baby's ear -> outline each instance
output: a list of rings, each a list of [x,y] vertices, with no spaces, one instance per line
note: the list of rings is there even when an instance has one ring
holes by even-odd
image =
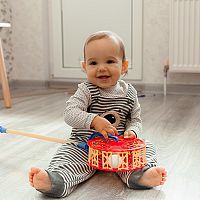
[[[128,69],[128,60],[126,60],[122,62],[122,69],[121,73],[122,75],[127,73]]]
[[[80,61],[80,63],[81,67],[84,72],[86,71],[86,63],[84,61]]]

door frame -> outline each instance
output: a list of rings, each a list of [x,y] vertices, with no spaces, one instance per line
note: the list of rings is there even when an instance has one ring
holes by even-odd
[[[67,79],[71,80],[84,79],[84,72],[82,72],[81,68],[68,68],[66,74],[66,68],[63,67],[63,50],[62,37],[63,39],[62,30],[62,0],[48,0],[49,20],[49,43],[50,65],[50,79]],[[133,44],[132,43],[133,48],[132,50],[134,61],[132,61],[132,66],[127,75],[122,79],[131,80],[142,80],[142,67],[143,61],[142,63],[143,37],[143,0],[133,0],[133,14],[132,18],[133,22],[132,38]],[[73,74],[76,74],[76,77],[72,78]]]

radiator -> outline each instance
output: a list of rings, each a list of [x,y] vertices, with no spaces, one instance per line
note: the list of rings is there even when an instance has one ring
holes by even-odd
[[[170,20],[169,43],[169,71],[174,72],[200,73],[200,0],[170,0]]]

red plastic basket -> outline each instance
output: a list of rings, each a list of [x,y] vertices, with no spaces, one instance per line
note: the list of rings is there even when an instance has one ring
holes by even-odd
[[[140,139],[134,138],[124,138],[123,136],[119,136],[117,141],[116,141],[111,138],[106,139],[101,137],[99,137],[92,139],[88,141],[89,150],[88,163],[91,167],[101,170],[110,171],[127,171],[139,169],[143,167],[146,163],[146,145],[144,141]]]

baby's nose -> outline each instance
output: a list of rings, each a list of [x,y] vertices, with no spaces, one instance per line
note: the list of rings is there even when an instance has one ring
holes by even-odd
[[[106,70],[106,66],[103,64],[99,64],[98,69],[98,70],[102,71]]]

